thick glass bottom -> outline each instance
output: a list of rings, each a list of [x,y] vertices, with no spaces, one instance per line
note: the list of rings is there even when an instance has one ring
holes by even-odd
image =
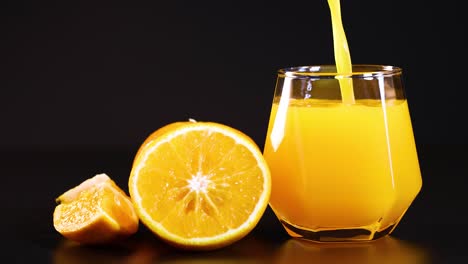
[[[373,226],[359,227],[353,228],[333,229],[329,229],[313,230],[291,224],[281,219],[280,221],[287,232],[291,237],[306,239],[311,241],[320,242],[361,242],[372,241],[383,237],[390,234],[393,230],[397,224],[397,222],[383,229],[377,230]]]

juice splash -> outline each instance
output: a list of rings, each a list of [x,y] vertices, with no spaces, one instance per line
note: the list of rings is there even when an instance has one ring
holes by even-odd
[[[348,74],[352,73],[352,66],[350,54],[348,45],[346,37],[342,23],[340,7],[340,0],[328,0],[328,2],[331,14],[333,34],[334,49],[335,61],[337,69],[337,73],[342,74]],[[354,104],[354,94],[353,90],[352,79],[348,78],[343,79],[338,79],[340,85],[342,100],[343,103],[348,104]]]

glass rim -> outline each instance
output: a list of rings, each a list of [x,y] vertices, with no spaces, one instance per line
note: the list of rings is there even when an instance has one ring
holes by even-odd
[[[402,68],[397,66],[374,64],[352,64],[352,73],[338,73],[336,69],[336,65],[328,64],[330,65],[322,65],[296,66],[290,67],[282,68],[277,71],[279,77],[284,77],[297,78],[306,77],[329,78],[364,78],[384,76],[402,75]]]

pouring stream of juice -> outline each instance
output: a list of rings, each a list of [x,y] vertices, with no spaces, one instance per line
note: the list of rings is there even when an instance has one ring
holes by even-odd
[[[352,73],[352,65],[347,40],[342,23],[340,7],[340,0],[328,0],[328,4],[330,9],[331,14],[333,34],[334,50],[335,61],[337,69],[337,74],[343,74],[347,75]],[[340,85],[342,100],[343,103],[348,104],[354,104],[354,96],[352,80],[351,78],[347,78],[343,79],[338,79]]]

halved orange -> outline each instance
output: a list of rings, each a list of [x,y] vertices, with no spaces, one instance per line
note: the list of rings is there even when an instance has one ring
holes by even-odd
[[[140,220],[151,230],[162,239],[174,246],[185,249],[204,250],[215,249],[234,243],[248,234],[258,223],[268,204],[271,188],[270,171],[260,149],[251,138],[242,132],[229,126],[213,122],[175,122],[158,129],[145,140],[136,154],[129,179],[129,192]]]
[[[53,216],[53,223],[56,230],[65,237],[71,240],[84,244],[92,244],[107,243],[124,238],[136,232],[138,228],[139,220],[132,203],[130,199],[121,188],[117,186],[113,180],[106,174],[99,174],[95,176],[82,182],[82,183],[59,196],[56,200],[58,204],[55,208]]]

